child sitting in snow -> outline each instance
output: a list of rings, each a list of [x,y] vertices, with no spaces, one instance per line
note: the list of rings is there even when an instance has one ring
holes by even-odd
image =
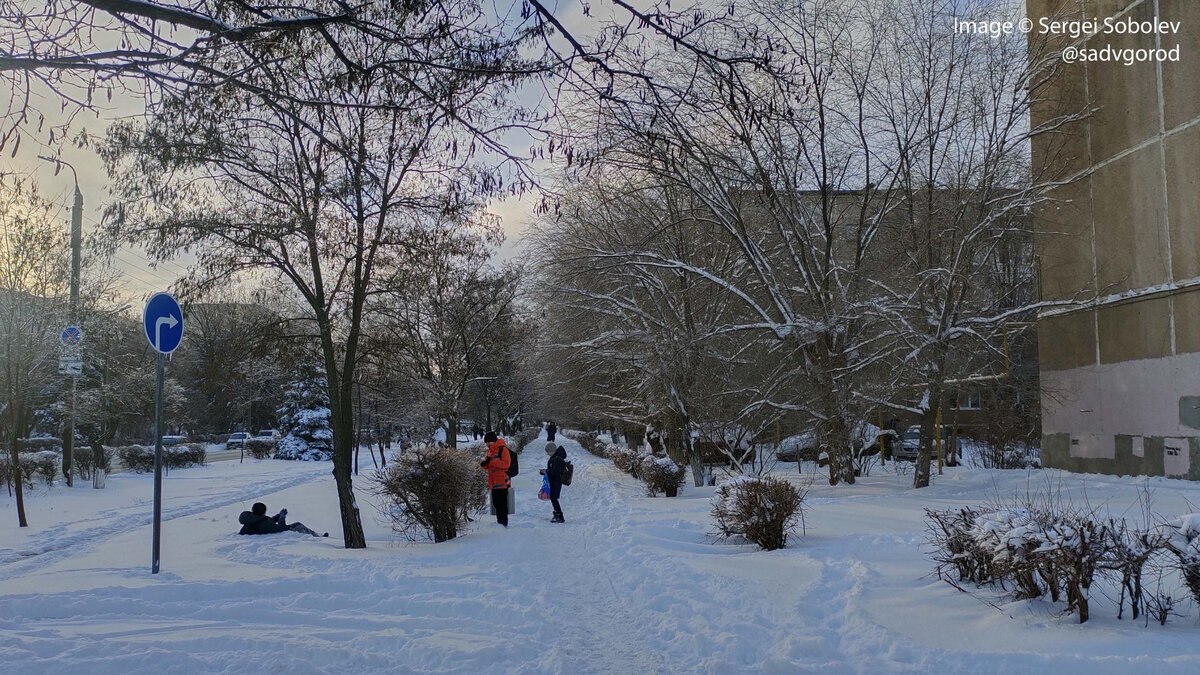
[[[316,537],[328,537],[328,533],[319,534],[300,523],[286,524],[287,508],[283,509],[274,516],[266,516],[267,508],[264,503],[259,502],[254,504],[251,511],[245,511],[240,514],[239,521],[243,526],[239,532],[240,535],[252,535],[276,533],[286,531],[296,531]]]

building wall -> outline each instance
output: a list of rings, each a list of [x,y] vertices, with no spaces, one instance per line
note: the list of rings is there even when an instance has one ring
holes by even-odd
[[[1043,461],[1049,466],[1090,472],[1180,476],[1200,480],[1200,0],[1029,0],[1029,17],[1053,16],[1060,19],[1120,17],[1181,22],[1181,32],[1174,35],[1096,35],[1086,41],[1086,47],[1143,48],[1180,46],[1180,62],[1063,64],[1055,74],[1048,99],[1033,109],[1034,127],[1065,111],[1091,108],[1094,112],[1084,121],[1067,126],[1065,134],[1047,134],[1033,143],[1034,172],[1068,181],[1035,214],[1042,297],[1048,300],[1072,300],[1075,307],[1045,311],[1038,321],[1043,415]]]

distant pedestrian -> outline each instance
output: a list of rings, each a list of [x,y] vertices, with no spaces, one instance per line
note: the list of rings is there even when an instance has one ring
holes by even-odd
[[[545,451],[549,458],[545,469],[540,470],[540,473],[548,478],[550,489],[550,498],[553,508],[553,516],[550,522],[555,523],[565,523],[564,515],[559,501],[561,493],[562,483],[566,459],[566,452],[563,446],[548,442],[545,446]]]
[[[484,437],[487,448],[487,454],[480,464],[487,472],[488,488],[490,492],[498,523],[504,527],[508,526],[508,496],[511,483],[508,471],[511,464],[511,455],[503,438],[499,438],[494,431],[488,431]]]
[[[546,429],[547,433],[547,440],[551,442],[555,441],[555,437],[558,429],[556,425],[552,420],[547,425]]]
[[[319,534],[300,523],[293,523],[289,524],[286,522],[287,508],[283,509],[274,516],[266,516],[267,508],[264,503],[254,503],[251,510],[242,512],[239,517],[239,523],[243,525],[238,534],[243,535],[252,535],[269,534],[290,531],[296,531],[316,537],[328,537],[328,533]]]

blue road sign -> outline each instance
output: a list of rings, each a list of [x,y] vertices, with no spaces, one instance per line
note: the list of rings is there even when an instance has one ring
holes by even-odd
[[[163,292],[155,293],[147,302],[143,314],[143,321],[145,334],[151,346],[157,351],[164,354],[169,354],[175,350],[181,342],[183,334],[183,314],[178,302],[170,295]]]
[[[81,343],[83,336],[82,330],[77,326],[68,326],[61,333],[60,338],[63,344],[67,346],[75,346]]]

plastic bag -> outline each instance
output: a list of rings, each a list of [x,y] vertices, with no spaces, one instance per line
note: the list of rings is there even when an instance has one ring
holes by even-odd
[[[543,476],[542,486],[538,494],[539,499],[544,501],[550,499],[551,495],[549,479],[544,473]]]

